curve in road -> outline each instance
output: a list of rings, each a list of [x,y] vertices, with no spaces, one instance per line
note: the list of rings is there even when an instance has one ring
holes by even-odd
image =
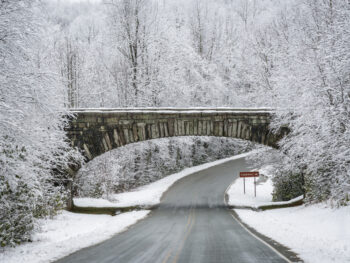
[[[239,172],[249,169],[243,157],[242,159],[235,160],[195,173],[176,182],[165,194],[159,207],[151,213],[149,217],[139,222],[124,232],[102,243],[79,251],[61,259],[56,263],[113,263],[220,263],[234,262],[239,263],[288,262],[285,258],[247,232],[240,223],[233,219],[231,213],[226,207],[224,197],[226,188],[237,176]]]

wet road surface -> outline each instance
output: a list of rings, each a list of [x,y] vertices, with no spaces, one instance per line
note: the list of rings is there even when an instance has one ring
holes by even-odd
[[[240,263],[262,263],[287,262],[282,257],[266,245],[248,233],[232,216],[229,210],[225,207],[224,194],[227,188],[238,175],[239,171],[249,170],[244,158],[235,160],[195,173],[176,182],[164,196],[159,207],[152,212],[147,218],[139,222],[124,232],[102,243],[76,252],[56,262],[59,263],[142,263],[227,263],[231,262]]]

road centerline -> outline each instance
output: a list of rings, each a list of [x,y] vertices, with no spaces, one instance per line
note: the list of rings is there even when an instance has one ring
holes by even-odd
[[[195,173],[179,180],[165,193],[159,206],[150,216],[139,222],[127,231],[123,232],[100,244],[77,252],[57,262],[58,263],[96,263],[170,263],[226,263],[230,262],[241,263],[257,262],[262,263],[282,263],[286,262],[274,251],[242,229],[241,225],[233,223],[233,219],[227,212],[222,197],[227,187],[232,181],[239,170],[246,170],[247,166],[244,159],[237,159]]]
[[[191,222],[185,234],[184,239],[183,237],[181,244],[180,242],[180,247],[178,249],[174,259],[172,263],[176,263],[182,250],[187,239],[191,231],[195,221],[195,209],[193,208],[191,208]]]

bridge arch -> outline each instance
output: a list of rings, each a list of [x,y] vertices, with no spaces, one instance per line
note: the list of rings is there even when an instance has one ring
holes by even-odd
[[[282,129],[280,134],[275,134],[270,131],[269,126],[273,110],[264,108],[258,109],[214,108],[190,108],[186,109],[172,108],[149,108],[123,109],[76,109],[72,112],[76,117],[71,119],[67,132],[73,146],[80,148],[88,161],[104,153],[127,144],[154,139],[167,137],[190,136],[211,136],[237,138],[247,140],[276,148],[278,140],[287,132],[286,129]]]

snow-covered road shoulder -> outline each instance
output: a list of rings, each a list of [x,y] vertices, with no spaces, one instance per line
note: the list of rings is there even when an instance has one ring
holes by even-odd
[[[344,207],[337,209],[331,209],[317,204],[312,206],[302,206],[290,208],[286,208],[261,212],[256,212],[249,210],[235,210],[241,220],[262,234],[267,236],[288,247],[298,254],[306,262],[328,263],[333,262],[341,263],[350,262],[350,230],[349,226],[350,218],[350,207]]]
[[[254,178],[245,178],[245,195],[244,192],[244,183],[243,178],[237,178],[228,188],[226,192],[227,198],[227,205],[234,207],[248,207],[257,208],[262,205],[272,204],[272,195],[273,187],[269,170],[269,166],[259,170],[261,176],[257,179],[256,190],[257,196],[255,198],[254,193]]]
[[[244,192],[244,183],[243,178],[237,178],[228,188],[226,192],[226,197],[227,205],[232,208],[240,208],[256,210],[256,211],[261,210],[277,208],[284,207],[289,207],[302,204],[303,202],[303,196],[298,197],[293,199],[289,201],[277,202],[272,202],[272,194],[273,188],[270,171],[272,167],[266,166],[259,170],[260,176],[256,181],[256,198],[254,192],[254,178],[245,178],[245,195]]]
[[[40,220],[41,231],[33,235],[33,242],[23,244],[14,248],[7,248],[0,253],[0,262],[13,263],[23,262],[30,263],[43,263],[52,262],[58,259],[83,248],[97,244],[111,237],[116,234],[126,230],[130,226],[147,216],[150,211],[145,210],[141,211],[135,211],[121,214],[113,217],[106,215],[93,215],[77,214],[64,211],[54,219],[50,220]]]
[[[260,233],[270,238],[291,249],[296,253],[306,262],[328,263],[331,262],[341,263],[350,262],[350,207],[344,207],[337,209],[332,209],[323,205],[314,205],[306,206],[302,206],[271,210],[258,212],[244,209],[235,209],[235,211],[243,222]],[[257,190],[257,198],[254,197],[254,187],[252,179],[246,179],[246,195],[243,194],[243,179],[239,178],[227,189],[228,203],[230,206],[241,207],[261,208],[262,206],[283,204],[287,204],[291,202],[272,202],[272,189],[271,176],[266,168],[259,172],[267,176],[258,179]],[[298,201],[301,197],[290,201]]]

